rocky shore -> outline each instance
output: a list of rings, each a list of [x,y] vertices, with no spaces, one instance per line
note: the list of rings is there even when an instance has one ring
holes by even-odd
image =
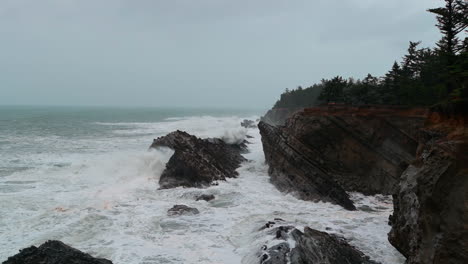
[[[330,202],[349,210],[357,210],[348,193],[359,192],[368,195],[393,195],[394,211],[388,221],[392,227],[387,240],[406,257],[406,264],[421,264],[468,263],[468,119],[466,113],[458,109],[452,110],[394,107],[374,107],[327,106],[299,110],[281,111],[270,110],[258,125],[271,183],[282,192],[289,193],[302,200]],[[150,148],[169,148],[174,151],[159,179],[159,189],[167,189],[179,187],[206,188],[226,179],[238,177],[237,170],[246,159],[242,154],[248,150],[247,140],[230,144],[218,138],[201,139],[182,131],[175,131],[153,141]],[[254,248],[256,264],[355,263],[373,264],[377,263],[336,233],[329,233],[291,223],[278,218],[268,222],[254,233],[268,241],[260,248]],[[110,260],[95,258],[59,241],[49,241],[37,247],[32,246],[9,258],[3,264],[30,263],[51,263],[108,264]],[[204,214],[202,210],[182,204],[176,204],[167,210],[167,217],[174,219]],[[200,203],[206,203],[217,200],[218,195],[200,193],[192,198]],[[246,129],[254,129],[254,121],[244,120],[240,125]]]
[[[283,111],[279,114],[271,110],[259,125],[263,143],[266,161],[270,167],[271,181],[279,190],[295,194],[299,199],[330,201],[337,203],[348,209],[353,209],[346,203],[340,202],[335,196],[343,197],[343,191],[356,191],[366,194],[392,194],[394,201],[394,212],[388,222],[393,226],[388,239],[407,259],[406,264],[441,263],[468,263],[468,147],[467,113],[463,108],[455,109],[434,108],[434,109],[365,106],[361,107],[337,106],[325,106],[301,110],[291,115],[284,121]],[[328,184],[319,186],[316,182]],[[303,195],[311,192],[315,195]]]

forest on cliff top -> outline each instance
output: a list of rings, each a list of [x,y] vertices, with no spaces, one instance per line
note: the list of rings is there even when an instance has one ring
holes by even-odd
[[[440,31],[442,36],[434,48],[420,47],[421,42],[410,42],[407,53],[400,62],[395,61],[392,67],[384,76],[378,77],[369,74],[362,79],[346,78],[339,76],[328,79],[323,79],[318,83],[306,88],[300,86],[296,89],[287,89],[272,108],[310,107],[322,104],[349,104],[354,105],[377,104],[413,106],[429,106],[439,103],[468,102],[468,39],[467,35],[468,19],[468,2],[461,0],[445,0],[445,6],[426,10],[435,15],[437,20],[436,26]]]

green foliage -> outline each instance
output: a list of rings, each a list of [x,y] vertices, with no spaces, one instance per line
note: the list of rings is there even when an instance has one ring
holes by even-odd
[[[442,34],[442,38],[434,49],[424,48],[419,48],[420,42],[410,42],[407,52],[400,63],[394,62],[391,70],[381,77],[375,77],[369,74],[365,78],[356,80],[351,78],[347,80],[340,76],[336,76],[331,79],[322,79],[321,83],[313,85],[305,89],[287,90],[276,103],[274,108],[302,107],[308,107],[326,103],[343,103],[357,105],[367,104],[412,105],[428,106],[443,102],[468,101],[468,36],[462,41],[458,40],[468,27],[468,2],[461,0],[445,0],[445,7],[430,9],[428,11],[435,14],[438,22],[436,25]]]

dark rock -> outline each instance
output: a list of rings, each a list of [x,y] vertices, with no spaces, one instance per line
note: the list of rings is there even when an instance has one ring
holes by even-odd
[[[59,241],[51,241],[46,242],[38,247],[33,246],[23,249],[16,255],[9,258],[3,264],[65,264],[113,264],[110,260],[94,258],[90,255],[73,248]]]
[[[447,152],[447,146],[431,145],[422,154],[422,165],[418,166],[412,165],[403,173],[398,192],[394,197],[394,213],[391,219],[392,229],[389,235],[389,240],[407,259],[407,264],[426,263],[468,263],[468,170],[463,168],[462,162],[456,160],[453,155]],[[466,159],[463,163],[467,164]]]
[[[303,233],[297,229],[288,226],[286,227],[280,227],[276,228],[276,234],[281,233],[281,236],[276,235],[276,239],[279,240],[277,245],[267,248],[266,246],[262,247],[262,253],[260,259],[260,264],[305,264],[309,263],[332,264],[340,264],[344,263],[351,264],[376,264],[377,262],[372,261],[360,251],[350,245],[342,238],[322,232],[306,227]],[[291,246],[288,241],[294,241],[295,246]]]
[[[389,236],[389,240],[407,259],[406,264],[418,264],[429,263],[434,264],[457,263],[468,263],[468,116],[464,109],[461,113],[454,113],[432,112],[429,117],[419,139],[420,143],[417,160],[410,165],[404,172],[401,177],[397,193],[393,196],[394,212],[390,220],[392,227]]]
[[[316,201],[318,200],[330,202],[338,204],[349,210],[354,210],[355,208],[347,193],[335,182],[329,179],[329,176],[317,166],[307,160],[303,154],[307,149],[298,141],[293,137],[289,137],[279,128],[260,122],[259,125],[266,161],[269,166],[269,173],[271,177],[271,182],[281,191],[295,193],[300,199]]]
[[[284,126],[273,127],[261,122],[259,126],[266,159],[269,165],[273,183],[281,190],[297,192],[302,199],[315,199],[328,200],[321,198],[327,195],[316,193],[333,181],[346,191],[358,191],[368,195],[379,194],[393,194],[401,174],[415,157],[418,144],[417,139],[418,131],[423,125],[428,112],[424,109],[400,108],[356,108],[344,107],[320,107],[307,109],[297,112],[288,119]],[[334,187],[332,191],[331,200],[342,205],[347,199],[338,188]],[[322,184],[319,188],[318,181]]]
[[[167,215],[169,216],[186,215],[190,215],[199,214],[199,210],[195,208],[189,207],[185,205],[175,205],[167,211]]]
[[[234,144],[230,145],[219,139],[212,138],[210,139],[200,139],[180,130],[154,140],[150,148],[165,147],[169,147],[175,151],[173,155],[168,162],[160,178],[159,183],[161,189],[173,188],[181,186],[186,187],[206,187],[216,181],[234,177],[238,175],[236,170],[245,159],[240,154],[242,150],[245,146]]]
[[[215,199],[215,196],[211,194],[211,195],[206,194],[202,194],[202,195],[196,197],[196,201],[204,200],[205,201],[209,201]]]
[[[241,126],[247,128],[255,128],[257,127],[254,121],[253,120],[249,120],[245,119],[241,122]]]

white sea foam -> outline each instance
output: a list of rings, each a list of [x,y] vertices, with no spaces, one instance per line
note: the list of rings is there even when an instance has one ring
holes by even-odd
[[[347,238],[352,244],[376,260],[385,263],[404,263],[404,258],[387,242],[387,234],[390,228],[387,224],[388,216],[392,212],[391,198],[382,196],[367,197],[359,194],[351,194],[358,207],[367,205],[371,210],[347,211],[336,205],[301,201],[290,195],[281,194],[269,181],[259,134],[256,129],[244,129],[240,127],[241,117],[221,118],[204,116],[172,119],[153,123],[130,123],[100,124],[118,131],[125,127],[125,137],[118,136],[109,139],[85,140],[73,143],[85,148],[95,143],[93,151],[55,155],[50,153],[31,155],[28,160],[46,165],[20,171],[0,179],[0,260],[4,260],[21,249],[32,244],[37,245],[49,239],[57,239],[97,256],[111,259],[115,263],[200,263],[204,264],[223,263],[258,263],[256,253],[263,244],[272,242],[270,238],[258,230],[262,225],[278,216],[301,229],[305,226],[338,234]],[[225,137],[233,142],[244,138],[246,134],[251,135],[250,153],[246,154],[247,161],[239,169],[240,176],[206,189],[182,188],[158,191],[158,179],[171,155],[171,150],[146,150],[152,139],[177,129],[183,130],[201,137]],[[199,209],[201,214],[168,218],[166,211],[175,204],[185,204]],[[214,194],[217,198],[209,202],[193,200],[200,193]],[[50,166],[55,163],[67,163],[63,166]],[[130,137],[144,132],[148,135]]]

